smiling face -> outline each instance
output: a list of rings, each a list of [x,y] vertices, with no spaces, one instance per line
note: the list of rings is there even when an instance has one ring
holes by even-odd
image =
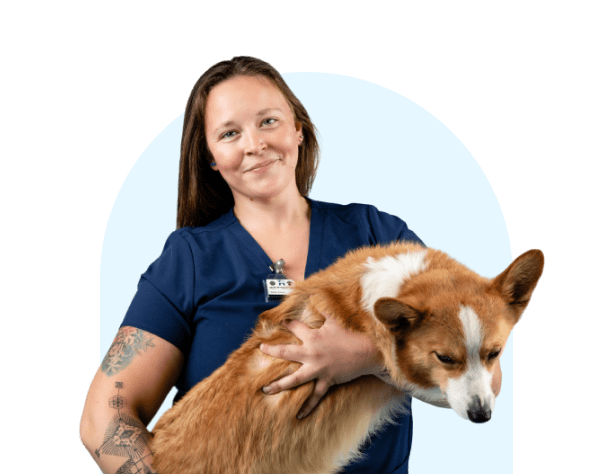
[[[220,173],[231,189],[236,206],[241,199],[268,201],[279,196],[298,196],[295,174],[301,137],[301,125],[295,122],[294,115],[286,99],[279,89],[266,76],[237,76],[220,83],[210,91],[205,110],[205,130],[208,147],[217,165],[212,168]]]

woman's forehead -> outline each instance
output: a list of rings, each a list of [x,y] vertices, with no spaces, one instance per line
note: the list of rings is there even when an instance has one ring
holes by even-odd
[[[207,123],[211,122],[215,124],[255,116],[268,111],[279,111],[286,114],[291,111],[289,104],[279,88],[266,76],[238,76],[225,80],[214,87],[210,92],[207,100],[205,112],[205,119]]]

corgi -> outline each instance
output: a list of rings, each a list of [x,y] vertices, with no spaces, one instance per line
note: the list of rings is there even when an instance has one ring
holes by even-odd
[[[518,257],[504,272],[492,279],[483,278],[442,252],[416,244],[399,242],[388,245],[364,248],[351,252],[326,269],[295,285],[294,289],[279,306],[262,313],[250,338],[230,356],[224,365],[198,384],[160,418],[152,432],[151,448],[154,455],[154,466],[160,474],[273,474],[277,473],[326,474],[337,472],[360,455],[360,446],[394,416],[407,411],[410,394],[425,401],[447,404],[462,418],[478,423],[488,421],[494,409],[495,398],[491,388],[492,372],[510,333],[527,305],[543,270],[544,258],[541,250],[531,250]],[[295,371],[300,363],[274,358],[261,352],[260,344],[296,344],[301,342],[281,325],[283,321],[297,319],[316,329],[325,321],[323,314],[330,314],[347,329],[364,333],[373,341],[382,357],[390,384],[374,376],[365,376],[331,388],[321,401],[307,417],[297,420],[297,413],[314,388],[314,381],[273,395],[264,394],[261,387]]]

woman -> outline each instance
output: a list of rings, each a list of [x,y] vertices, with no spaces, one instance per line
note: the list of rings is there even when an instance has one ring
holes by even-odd
[[[306,198],[316,173],[318,150],[314,127],[305,109],[272,66],[254,58],[239,57],[214,65],[196,83],[187,104],[181,150],[177,229],[169,238],[163,252],[142,277],[135,296],[117,336],[91,385],[81,424],[81,439],[105,473],[128,472],[133,465],[153,473],[146,428],[173,385],[178,389],[176,400],[227,360],[227,356],[243,342],[260,313],[278,304],[267,300],[262,287],[272,261],[285,260],[284,275],[297,282],[327,266],[352,248],[400,239],[419,240],[403,221],[369,206],[320,203]],[[296,347],[263,347],[266,353],[304,363],[297,372],[264,388],[267,393],[275,393],[316,378],[316,390],[298,414],[306,417],[332,384],[342,383],[364,374],[378,374],[382,368],[372,345],[365,337],[342,330],[327,314],[327,323],[316,331],[294,321],[288,327],[304,344]],[[411,416],[405,416],[369,444],[365,460],[350,466],[345,472],[384,473],[407,472],[412,430]]]

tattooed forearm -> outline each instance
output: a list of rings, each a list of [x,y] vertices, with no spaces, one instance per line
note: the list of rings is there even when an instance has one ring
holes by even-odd
[[[128,458],[126,462],[119,468],[116,474],[130,474],[134,473],[149,474],[156,473],[151,466],[151,452],[149,448],[149,442],[151,435],[140,421],[122,412],[127,405],[127,400],[119,394],[123,386],[123,382],[116,382],[117,395],[109,399],[109,406],[117,412],[110,422],[103,438],[103,444],[94,452],[98,459],[103,455],[119,456]]]
[[[145,351],[149,346],[154,347],[153,340],[150,334],[138,329],[130,327],[122,327],[119,331],[101,365],[101,369],[106,375],[111,376],[119,372],[130,364],[135,356]]]

